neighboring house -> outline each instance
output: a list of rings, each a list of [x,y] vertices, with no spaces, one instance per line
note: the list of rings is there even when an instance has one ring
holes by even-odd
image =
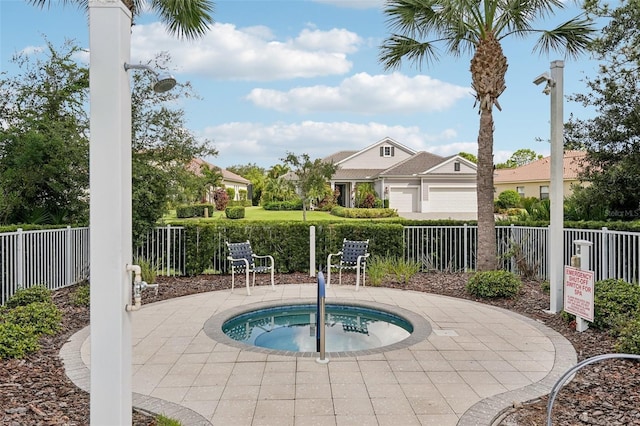
[[[401,213],[427,213],[434,218],[460,217],[473,218],[477,214],[476,175],[476,164],[458,155],[443,157],[423,151],[416,151],[401,144],[390,138],[385,138],[359,151],[341,151],[322,159],[340,166],[330,182],[332,188],[339,190],[338,204],[347,207],[353,207],[356,184],[371,183],[382,200],[389,200],[389,206]]]
[[[535,197],[541,199],[549,199],[549,194],[551,170],[550,165],[550,157],[545,157],[519,167],[508,169],[496,169],[494,176],[495,199],[505,190],[513,190],[519,193],[523,197]],[[572,151],[567,151],[564,153],[563,168],[564,196],[572,195],[572,185],[580,185],[581,183],[578,177],[583,168],[582,164],[586,154],[584,151]]]
[[[240,200],[240,190],[247,191],[247,199],[251,200],[251,181],[223,168],[218,167],[199,158],[194,158],[187,167],[200,176],[202,165],[205,165],[211,169],[216,170],[222,175],[222,187],[227,188],[233,188],[235,191],[235,200]],[[208,203],[212,203],[211,192],[206,196],[207,200],[202,200]]]

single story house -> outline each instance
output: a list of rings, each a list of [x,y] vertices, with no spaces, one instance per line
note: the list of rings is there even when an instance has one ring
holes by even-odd
[[[247,199],[251,200],[251,181],[228,170],[216,166],[200,158],[194,158],[187,167],[195,173],[200,174],[201,167],[204,165],[213,170],[217,170],[222,176],[221,186],[225,188],[233,188],[235,191],[235,200],[240,200],[240,191],[247,191]],[[213,199],[207,199],[203,202],[212,203]],[[210,193],[205,198],[211,198]]]
[[[339,190],[338,205],[353,208],[356,186],[361,183],[371,183],[382,200],[388,200],[389,206],[401,213],[427,213],[434,217],[448,218],[462,214],[473,217],[477,212],[476,177],[476,164],[458,155],[443,157],[424,151],[416,151],[388,137],[358,151],[340,151],[322,159],[338,165],[338,169],[330,181],[331,187]]]
[[[548,199],[549,195],[551,168],[551,158],[548,156],[519,167],[507,169],[496,169],[494,176],[495,199],[505,190],[513,190],[519,193],[523,197],[535,197],[541,199]],[[580,185],[581,183],[578,177],[583,168],[583,163],[586,155],[585,151],[570,150],[564,152],[563,167],[563,183],[565,196],[572,195],[572,185]]]

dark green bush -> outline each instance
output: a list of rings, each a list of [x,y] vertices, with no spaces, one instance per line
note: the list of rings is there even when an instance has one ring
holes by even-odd
[[[194,204],[192,205],[184,205],[176,207],[176,216],[179,218],[183,218],[204,217],[205,215],[204,211],[207,209],[210,216],[215,210],[214,204]]]
[[[90,307],[90,285],[87,283],[83,283],[85,284],[78,285],[71,295],[71,299],[72,303],[76,306],[83,306]]]
[[[507,209],[515,207],[519,205],[521,201],[521,196],[514,190],[505,190],[499,194],[497,202],[498,206],[503,209]]]
[[[32,326],[24,326],[7,322],[0,323],[0,359],[13,358],[22,358],[28,354],[39,350],[39,336]]]
[[[24,289],[20,289],[6,302],[5,306],[10,309],[20,306],[25,306],[35,302],[51,302],[51,291],[41,284]]]
[[[266,210],[302,210],[303,208],[302,200],[296,199],[297,200],[283,201],[273,201],[265,203],[262,207]]]
[[[62,317],[61,312],[52,301],[48,302],[34,302],[24,306],[19,306],[12,309],[7,313],[5,318],[6,322],[11,323],[28,328],[32,328],[38,334],[46,334],[51,335],[59,330]]]
[[[593,327],[599,329],[612,329],[613,332],[632,318],[637,313],[640,308],[640,286],[636,284],[632,284],[620,279],[608,279],[599,281],[595,283],[594,303],[594,318]]]
[[[331,214],[335,216],[351,218],[380,218],[397,217],[398,215],[396,209],[372,208],[347,208],[339,206],[331,208]]]
[[[522,285],[520,277],[510,272],[509,271],[487,271],[475,273],[469,280],[466,288],[469,293],[476,296],[486,298],[507,297],[509,298],[517,295]]]
[[[618,338],[615,344],[615,351],[619,353],[624,353],[640,355],[640,313],[636,315],[634,319],[630,321],[620,329]]]
[[[230,219],[241,219],[245,217],[245,207],[241,206],[234,206],[232,207],[227,207],[225,210],[226,217]]]

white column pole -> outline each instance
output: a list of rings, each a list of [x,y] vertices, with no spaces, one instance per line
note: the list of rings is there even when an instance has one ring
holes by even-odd
[[[551,110],[551,151],[550,202],[550,227],[549,250],[550,284],[550,312],[557,313],[562,311],[564,300],[564,285],[563,281],[564,261],[564,244],[563,201],[564,196],[563,169],[564,158],[563,139],[563,75],[564,61],[556,60],[551,63],[551,90],[550,94]]]
[[[131,14],[120,0],[89,0],[90,41],[90,233],[91,297],[90,322],[91,330],[90,419],[91,425],[130,425],[132,421],[132,355],[131,314],[125,311],[125,305],[131,301],[131,281],[125,267],[132,260],[131,187],[131,96],[128,76],[123,63],[129,62],[130,50]]]

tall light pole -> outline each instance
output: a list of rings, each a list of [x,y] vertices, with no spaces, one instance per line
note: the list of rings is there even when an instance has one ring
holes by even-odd
[[[564,160],[563,137],[563,76],[564,62],[560,60],[550,62],[550,75],[545,73],[537,77],[533,82],[537,85],[546,83],[543,93],[550,95],[550,136],[551,148],[550,153],[551,159],[550,170],[550,222],[548,244],[548,259],[550,283],[550,312],[557,313],[563,311],[564,271],[564,234],[563,211],[564,192],[563,169]]]
[[[90,53],[90,248],[91,282],[90,325],[91,331],[90,400],[90,425],[130,425],[132,420],[132,333],[131,314],[124,309],[131,300],[131,277],[125,266],[132,260],[131,155],[131,98],[128,74],[124,67],[130,57],[131,13],[121,0],[89,0]]]

